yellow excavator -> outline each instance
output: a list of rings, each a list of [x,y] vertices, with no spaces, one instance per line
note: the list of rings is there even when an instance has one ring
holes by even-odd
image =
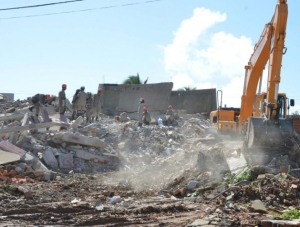
[[[210,112],[210,120],[216,125],[218,132],[232,133],[235,132],[245,137],[245,148],[249,154],[271,154],[267,151],[282,153],[290,148],[292,140],[293,128],[293,119],[287,119],[289,107],[294,105],[294,99],[289,100],[284,93],[279,93],[280,74],[282,62],[282,56],[286,53],[287,49],[284,45],[286,30],[288,11],[287,0],[278,0],[275,11],[271,21],[266,24],[258,42],[256,44],[253,52],[248,63],[245,67],[245,75],[243,89],[243,94],[241,98],[241,108],[222,108],[222,103],[220,106],[218,99],[218,110]],[[262,76],[263,71],[269,61],[267,92],[261,92]],[[222,92],[218,91],[217,97],[222,99]]]

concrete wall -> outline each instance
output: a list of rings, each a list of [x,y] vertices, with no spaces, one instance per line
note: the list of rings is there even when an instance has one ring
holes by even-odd
[[[13,102],[14,100],[14,93],[0,93],[2,95],[6,98],[7,101],[9,101]]]
[[[146,84],[137,85],[111,84],[99,84],[99,88],[103,88],[103,113],[110,115],[117,115],[123,112],[127,112],[131,119],[138,119],[138,115],[137,113],[139,101],[140,97],[145,99],[145,103],[151,115],[151,117],[156,118],[165,112],[169,103],[171,91],[173,87],[173,83],[169,82],[168,83]]]
[[[171,92],[170,103],[173,107],[173,109],[181,109],[186,110],[188,114],[201,113],[206,112],[209,114],[212,110],[216,110],[217,106],[216,99],[216,89],[202,89],[202,90],[180,91],[173,91]]]

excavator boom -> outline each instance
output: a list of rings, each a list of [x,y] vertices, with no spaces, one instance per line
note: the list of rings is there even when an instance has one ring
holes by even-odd
[[[274,105],[273,109],[277,109],[277,101],[280,78],[281,65],[282,61],[282,56],[284,52],[284,42],[286,31],[287,19],[288,11],[287,0],[278,0],[273,18],[270,23],[266,24],[261,36],[258,42],[255,46],[253,54],[252,54],[248,63],[245,67],[246,71],[245,72],[244,89],[241,102],[241,111],[239,121],[239,131],[241,131],[243,126],[252,115],[254,102],[258,83],[264,69],[269,60],[267,93],[267,103],[273,103]],[[266,108],[266,116],[270,116],[270,108]]]
[[[288,153],[291,149],[293,145],[293,119],[286,119],[287,99],[285,94],[279,92],[280,75],[283,55],[286,51],[284,44],[286,33],[288,11],[287,0],[278,0],[272,20],[266,25],[258,42],[255,47],[247,66],[245,66],[245,74],[244,89],[241,102],[241,110],[239,120],[239,132],[243,132],[245,136],[245,154],[252,158],[252,162],[262,164],[268,161],[277,155]],[[266,93],[256,95],[257,86],[267,62],[269,62],[268,71],[268,80]],[[258,111],[262,114],[257,116]],[[257,108],[261,108],[259,111]],[[254,106],[254,101],[256,102]]]

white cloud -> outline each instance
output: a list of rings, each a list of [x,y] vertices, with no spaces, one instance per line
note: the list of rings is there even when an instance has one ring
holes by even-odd
[[[172,78],[173,85],[173,89],[176,90],[181,88],[191,86],[192,88],[194,83],[193,81],[188,75],[183,73],[181,75],[180,73],[178,74]]]
[[[174,85],[173,88],[175,90],[177,90],[184,87],[195,87],[198,89],[203,89],[214,88],[218,85],[215,83],[208,82],[202,83],[197,83],[195,84],[193,80],[190,78],[188,74],[183,74],[185,73],[180,74],[180,73],[173,77],[172,76],[172,81]]]
[[[227,106],[239,107],[243,88],[244,66],[248,61],[253,50],[251,43],[251,39],[244,36],[236,37],[232,34],[221,31],[214,33],[208,32],[215,24],[226,21],[226,14],[202,8],[195,9],[192,17],[183,21],[178,29],[174,34],[173,42],[164,48],[164,55],[165,69],[172,78],[175,90],[184,86],[195,86],[202,89],[216,87],[223,90],[224,105],[226,101]]]
[[[241,103],[241,96],[243,92],[244,77],[233,77],[230,82],[222,87],[223,95],[223,102],[222,100],[223,107],[226,103],[227,107],[240,107]]]

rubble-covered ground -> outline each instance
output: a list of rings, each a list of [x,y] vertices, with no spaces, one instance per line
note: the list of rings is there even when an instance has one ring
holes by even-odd
[[[217,138],[206,119],[199,115],[184,116],[179,119],[177,126],[161,127],[155,124],[137,128],[137,122],[120,123],[108,116],[103,116],[100,121],[86,126],[83,118],[70,122],[68,118],[59,116],[56,111],[57,102],[45,108],[51,120],[42,114],[37,120],[28,109],[29,102],[23,101],[12,102],[0,101],[0,163],[0,226],[182,226],[300,226],[299,221],[290,219],[299,217],[299,194],[300,182],[296,163],[291,162],[286,156],[275,159],[267,166],[249,166],[244,160],[241,150],[242,142],[238,140]],[[284,166],[291,166],[286,172]]]

